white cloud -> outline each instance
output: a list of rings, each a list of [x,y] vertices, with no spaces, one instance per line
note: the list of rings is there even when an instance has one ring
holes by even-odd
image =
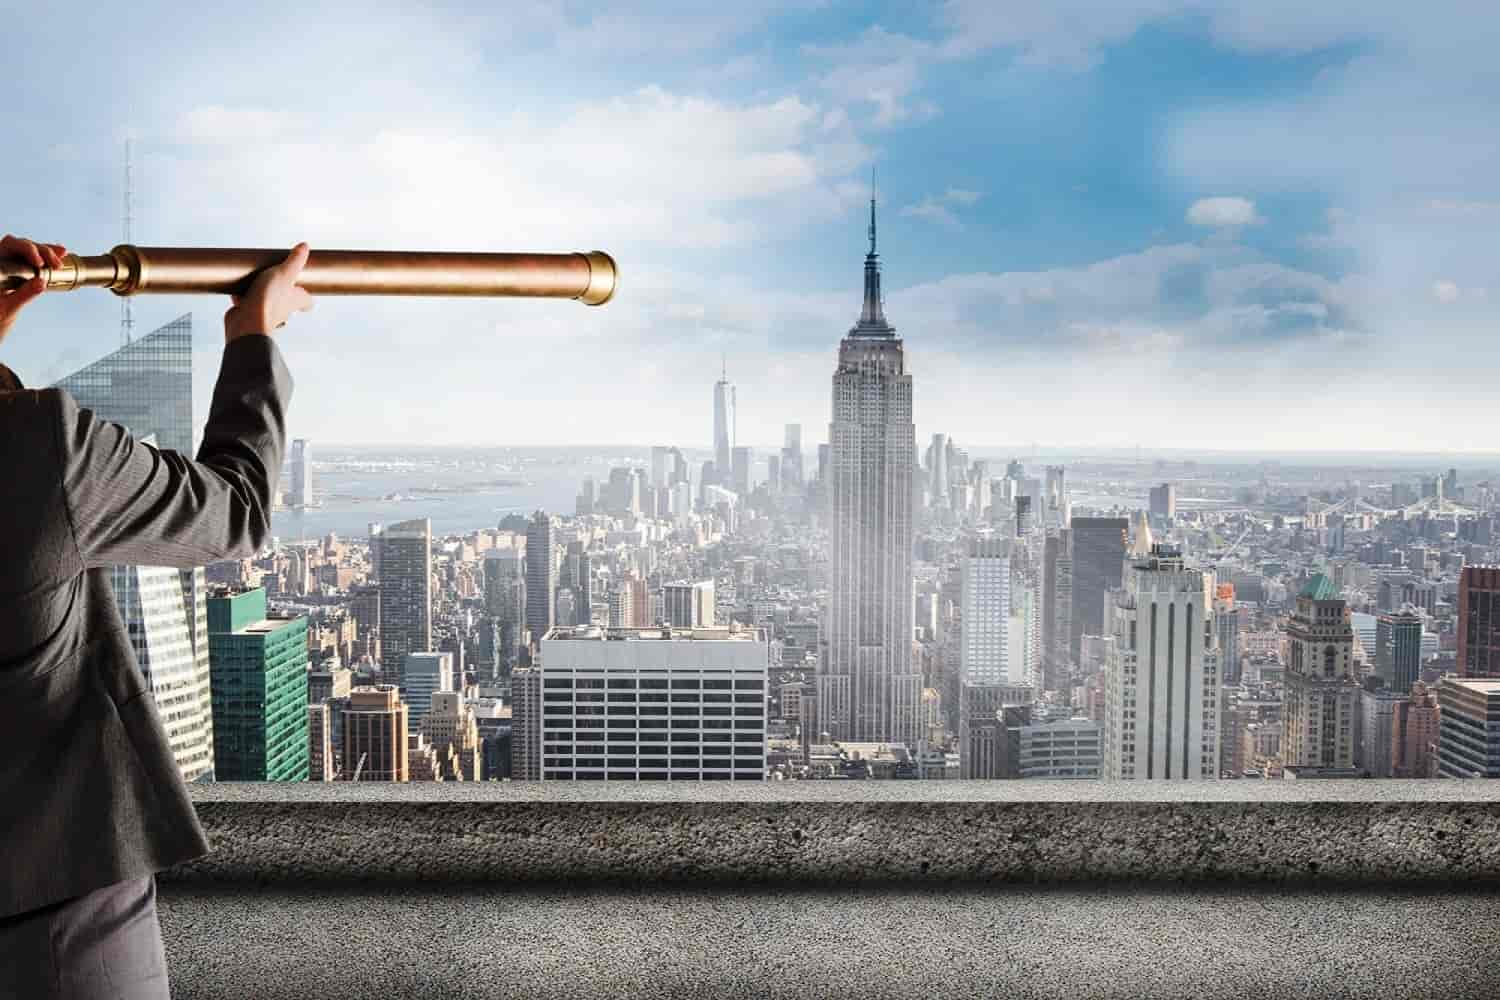
[[[940,196],[927,196],[917,203],[903,207],[900,211],[901,215],[911,217],[926,218],[948,226],[957,227],[962,224],[951,206],[971,207],[980,199],[981,194],[972,190],[950,187]]]
[[[924,218],[949,226],[960,226],[959,220],[948,207],[932,197],[927,197],[917,203],[903,207],[900,211],[901,216]]]
[[[808,59],[819,87],[837,104],[854,107],[873,106],[872,124],[880,127],[929,118],[938,113],[938,106],[930,100],[914,97],[921,87],[924,70],[939,54],[931,43],[876,27],[868,29],[852,41],[828,45],[803,45],[802,52]]]
[[[1014,49],[1022,63],[1077,70],[1089,68],[1098,60],[1098,49],[1127,40],[1144,24],[1173,13],[1188,5],[1180,0],[1055,0],[1039,4],[1006,4],[985,0],[946,0],[939,19],[950,30],[943,49],[948,55],[967,56],[995,48]]]
[[[1462,218],[1484,218],[1500,216],[1500,201],[1431,199],[1426,204],[1427,211],[1436,216]]]
[[[1433,298],[1438,302],[1444,304],[1450,304],[1458,301],[1461,294],[1461,289],[1455,282],[1440,279],[1432,284],[1431,291]]]
[[[1103,355],[1114,350],[1133,355],[1170,350],[1185,369],[1245,369],[1245,357],[1288,349],[1309,350],[1340,335],[1362,330],[1363,297],[1351,287],[1279,264],[1256,251],[1237,245],[1177,244],[1153,247],[1079,267],[1035,272],[975,273],[956,275],[889,292],[887,313],[896,325],[920,330],[922,342],[938,341],[945,349],[971,352],[979,365],[989,356],[1046,358],[1056,365],[1104,363]]]
[[[1209,227],[1231,227],[1255,224],[1263,221],[1256,213],[1254,201],[1239,197],[1211,197],[1195,201],[1190,207],[1186,216],[1187,221],[1193,225]]]
[[[688,248],[740,245],[774,226],[840,213],[851,201],[842,184],[870,155],[848,129],[827,132],[823,110],[794,96],[741,104],[674,94],[656,86],[600,101],[548,108],[546,116],[521,108],[478,125],[425,127],[408,115],[375,132],[332,124],[311,135],[284,112],[231,112],[216,106],[188,111],[182,119],[190,133],[215,144],[164,154],[158,165],[163,188],[174,192],[163,225],[209,233],[233,225],[262,231],[296,229],[312,238],[426,245],[440,232],[442,243],[468,247],[610,241]]]
[[[247,144],[272,140],[288,132],[293,126],[294,118],[290,113],[264,108],[233,108],[216,105],[207,105],[189,109],[179,117],[175,130],[176,136],[185,141],[200,143]]]

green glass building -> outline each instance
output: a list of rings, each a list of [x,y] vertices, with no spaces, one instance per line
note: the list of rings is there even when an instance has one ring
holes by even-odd
[[[307,683],[307,624],[305,619],[268,619],[265,590],[257,589],[234,594],[211,595],[207,602],[216,779],[221,780],[266,781],[307,781],[309,774],[309,747]]]

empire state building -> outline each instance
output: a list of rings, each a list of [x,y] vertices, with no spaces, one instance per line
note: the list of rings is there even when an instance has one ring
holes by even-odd
[[[830,512],[829,593],[825,630],[827,649],[817,682],[817,725],[836,741],[915,742],[920,736],[921,674],[913,665],[913,532],[912,509],[915,433],[912,418],[912,378],[905,370],[903,344],[884,316],[876,241],[875,203],[872,198],[869,233],[870,249],[864,264],[864,300],[859,319],[842,340],[832,384],[829,487]]]

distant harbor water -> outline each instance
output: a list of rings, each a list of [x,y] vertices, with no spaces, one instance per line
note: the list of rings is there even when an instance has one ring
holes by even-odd
[[[343,537],[365,537],[370,522],[390,523],[417,518],[430,518],[434,535],[464,534],[483,528],[494,529],[507,514],[529,515],[537,509],[571,515],[584,479],[590,475],[601,488],[612,466],[627,465],[649,469],[649,450],[567,448],[545,449],[435,449],[418,452],[410,449],[319,449],[314,444],[313,485],[317,506],[300,509],[283,509],[273,512],[273,533],[284,542],[321,538],[331,531]],[[291,480],[283,473],[283,485]]]

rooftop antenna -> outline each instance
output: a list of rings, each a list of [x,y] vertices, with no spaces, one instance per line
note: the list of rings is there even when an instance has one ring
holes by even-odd
[[[123,243],[132,244],[133,202],[132,170],[131,159],[131,139],[127,123],[125,145],[123,207]],[[127,295],[121,297],[121,347],[128,346],[132,343],[134,322],[133,316],[132,297]]]

